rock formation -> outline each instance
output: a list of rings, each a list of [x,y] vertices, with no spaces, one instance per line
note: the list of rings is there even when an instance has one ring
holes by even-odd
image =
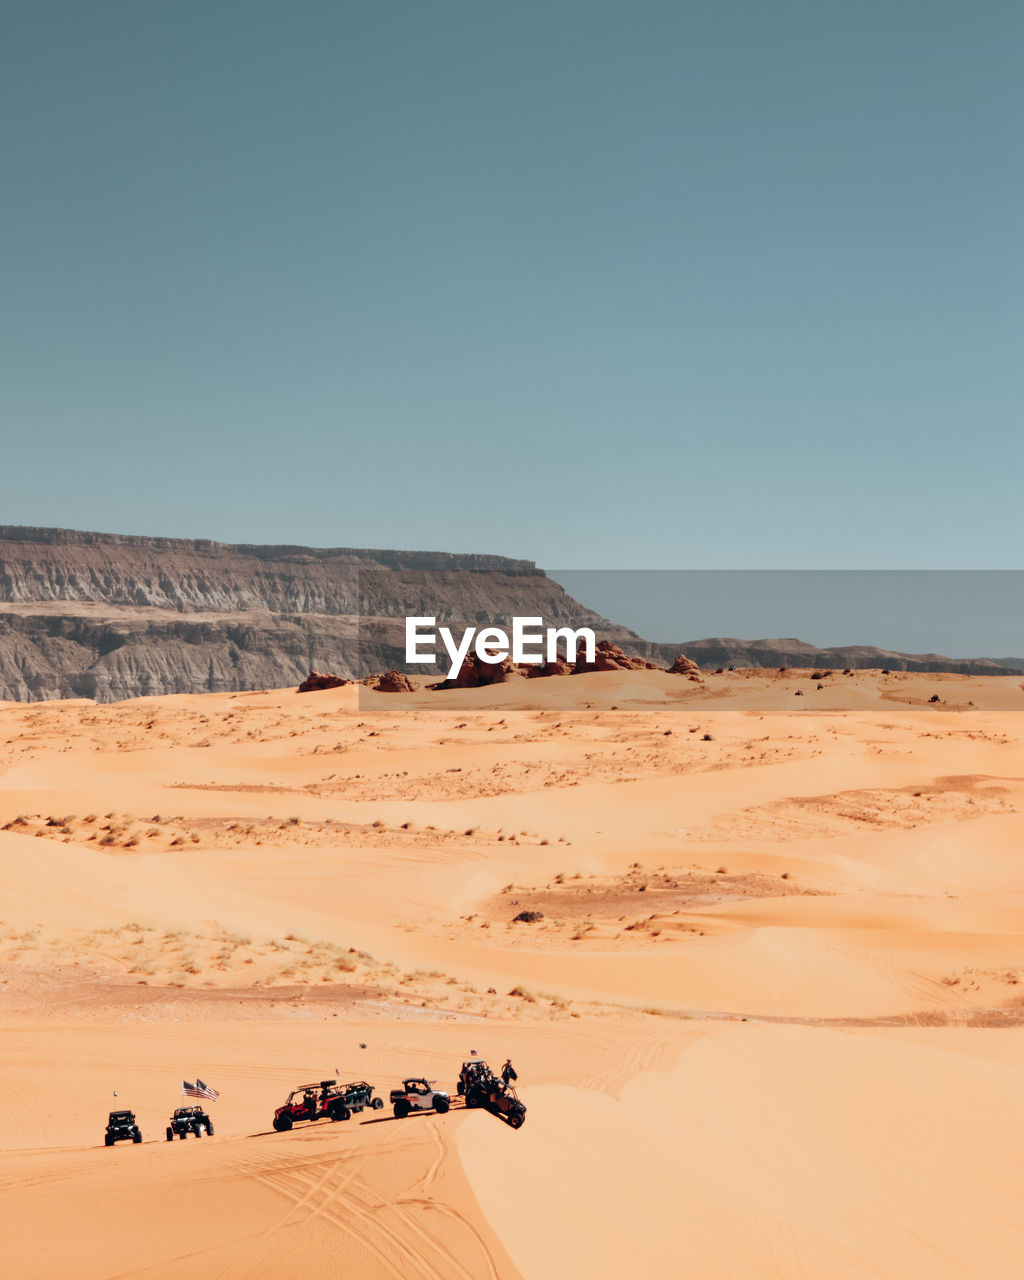
[[[667,669],[669,674],[682,674],[689,675],[699,673],[699,665],[684,654],[679,654]]]
[[[336,675],[322,673],[312,670],[297,688],[299,693],[324,690],[340,687],[351,682],[346,679]]]
[[[414,691],[414,686],[406,675],[396,670],[390,670],[372,680],[371,686],[376,692],[393,693],[410,693]]]

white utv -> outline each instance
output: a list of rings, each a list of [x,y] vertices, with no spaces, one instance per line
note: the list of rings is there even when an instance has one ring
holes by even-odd
[[[433,1082],[422,1078],[406,1078],[400,1088],[391,1090],[390,1097],[396,1118],[404,1118],[414,1111],[425,1111],[432,1110],[440,1114],[448,1113],[450,1106],[450,1097],[446,1091],[432,1089]]]

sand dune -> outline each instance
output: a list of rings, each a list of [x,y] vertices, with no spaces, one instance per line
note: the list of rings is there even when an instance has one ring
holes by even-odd
[[[1024,1261],[1015,1205],[1024,1189],[1019,1139],[1024,998],[1024,695],[1020,680],[866,673],[811,683],[808,672],[708,675],[702,685],[653,671],[510,682],[494,689],[379,695],[355,689],[0,706],[0,1203],[16,1230],[4,1258],[14,1277],[287,1277],[348,1276],[454,1277],[675,1276],[724,1277],[1011,1277]],[[529,1117],[520,1132],[479,1111],[394,1121],[387,1110],[277,1135],[268,1129],[275,1105],[306,1079],[367,1077],[384,1093],[405,1074],[427,1074],[453,1090],[460,1061],[474,1049],[498,1063],[513,1055]],[[167,1144],[161,1135],[183,1079],[199,1073],[220,1089],[214,1138]],[[114,1104],[134,1107],[147,1141],[103,1149],[103,1121]]]

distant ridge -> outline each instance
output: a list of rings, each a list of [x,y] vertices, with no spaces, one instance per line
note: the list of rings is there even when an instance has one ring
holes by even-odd
[[[668,667],[683,652],[705,668],[738,667],[878,668],[977,675],[1019,675],[1024,661],[958,660],[934,654],[903,654],[866,646],[821,649],[795,639],[707,639],[677,644],[653,644],[575,600],[531,561],[484,554],[220,543],[212,540],[153,537],[0,525],[0,700],[34,701],[72,697],[111,701],[150,695],[251,690],[299,683],[312,668],[352,678],[404,666],[402,616],[428,614],[454,626],[540,614],[548,625],[588,626],[626,651]]]
[[[945,672],[972,675],[1013,675],[1024,671],[1024,663],[1015,667],[1014,660],[1000,661],[985,658],[957,659],[935,653],[911,654],[862,645],[821,648],[793,638],[747,640],[719,637],[673,644],[655,644],[650,647],[656,659],[683,651],[703,668],[723,666],[768,668],[791,667],[818,667],[828,669],[882,669],[922,672]]]
[[[297,684],[315,667],[352,678],[400,666],[404,657],[403,615],[437,614],[445,623],[478,623],[481,618],[541,614],[557,624],[590,625],[621,644],[643,644],[639,637],[580,605],[531,561],[481,554],[279,545],[231,545],[208,540],[117,535],[61,529],[2,526],[0,530],[0,700],[34,701],[76,696],[108,701],[149,695],[247,690]],[[369,633],[366,618],[393,620]]]

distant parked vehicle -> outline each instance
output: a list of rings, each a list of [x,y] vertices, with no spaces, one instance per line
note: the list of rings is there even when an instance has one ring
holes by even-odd
[[[109,1147],[122,1140],[130,1140],[136,1144],[142,1142],[142,1136],[133,1111],[116,1111],[110,1113],[105,1132],[105,1146]]]
[[[413,1111],[422,1111],[433,1110],[440,1114],[448,1113],[450,1106],[450,1097],[446,1091],[433,1089],[433,1082],[422,1078],[406,1078],[400,1088],[391,1091],[390,1096],[396,1118],[405,1118]]]
[[[192,1132],[197,1138],[207,1134],[213,1137],[214,1127],[206,1111],[201,1106],[187,1106],[175,1110],[166,1131],[166,1139],[169,1143],[176,1136],[183,1140]]]
[[[383,1099],[374,1096],[374,1086],[362,1080],[341,1085],[334,1080],[326,1080],[294,1089],[284,1104],[275,1111],[272,1127],[279,1132],[289,1131],[296,1122],[328,1119],[342,1122],[368,1106],[374,1109],[382,1109]]]

